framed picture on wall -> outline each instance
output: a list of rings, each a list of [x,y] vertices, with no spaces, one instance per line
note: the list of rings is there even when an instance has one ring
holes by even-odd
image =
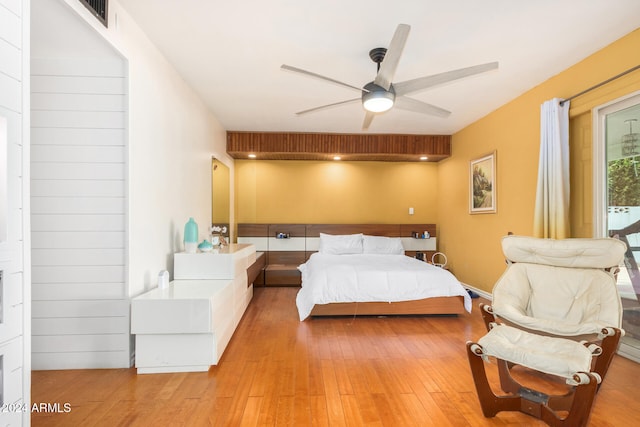
[[[469,205],[471,214],[486,213],[495,213],[497,209],[496,169],[496,150],[491,153],[470,161]]]

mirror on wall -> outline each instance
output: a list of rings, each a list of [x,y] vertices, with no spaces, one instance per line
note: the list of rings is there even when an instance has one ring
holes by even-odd
[[[218,159],[212,157],[212,164],[211,168],[212,174],[212,216],[211,220],[214,233],[220,234],[229,238],[230,210],[230,172],[228,167]]]

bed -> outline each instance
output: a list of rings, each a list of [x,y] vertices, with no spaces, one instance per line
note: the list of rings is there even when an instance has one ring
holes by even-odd
[[[301,321],[311,316],[350,315],[444,314],[459,314],[471,311],[471,300],[468,293],[452,273],[444,269],[405,255],[401,239],[381,236],[370,236],[359,233],[350,235],[331,235],[320,233],[320,246],[318,252],[311,255],[307,261],[299,266],[302,278],[302,286],[297,295],[296,303]]]

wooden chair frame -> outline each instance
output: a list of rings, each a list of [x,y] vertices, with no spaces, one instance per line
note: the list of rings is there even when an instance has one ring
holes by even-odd
[[[576,336],[577,337],[562,336],[547,334],[542,335],[554,336],[567,339],[573,339],[577,341],[581,341],[599,346],[602,350],[599,355],[594,355],[591,372],[595,373],[600,376],[601,380],[598,385],[597,390],[599,390],[613,359],[623,333],[621,329],[612,327],[601,330],[601,334],[604,338],[599,339],[597,334]],[[479,306],[487,331],[491,329],[491,323],[498,323],[500,322],[514,326],[510,323],[505,321],[494,314],[491,305],[480,303]],[[517,325],[515,327],[532,333],[543,334],[539,331],[532,331]]]
[[[601,317],[601,330],[586,330],[578,336],[562,335],[558,333],[532,329],[500,316],[500,311],[495,312],[490,304],[480,304],[480,310],[487,330],[491,336],[467,344],[467,353],[477,393],[485,416],[492,417],[501,411],[520,411],[540,419],[552,426],[585,426],[588,422],[594,400],[607,373],[621,338],[624,332],[614,320],[615,315],[612,294],[607,294],[607,316]],[[614,288],[617,265],[621,262],[626,246],[615,239],[568,239],[562,240],[529,238],[524,236],[504,236],[502,246],[509,268],[518,263],[554,266],[564,268],[599,269],[611,274]],[[496,395],[490,386],[484,362],[490,357],[496,360],[500,387],[504,394]],[[549,346],[546,354],[539,354],[542,360],[514,350],[521,337],[524,345]],[[493,293],[495,298],[505,293],[499,286],[507,286],[515,279],[527,274],[526,265],[523,269],[518,268],[515,276],[508,276],[508,271],[496,284]],[[535,373],[534,386],[543,390],[535,390],[524,385],[527,379],[518,382],[519,375],[514,376],[519,363]],[[579,372],[568,371],[565,366],[554,367],[552,360],[558,351],[561,357],[571,358],[574,352],[577,358],[569,365]],[[557,383],[559,379],[564,379],[567,385],[563,390],[536,386],[548,379]],[[537,269],[538,274],[531,276],[541,283],[545,278]],[[523,332],[522,336],[509,331],[515,328]],[[609,286],[603,279],[598,285]],[[590,352],[584,352],[580,345],[585,346]],[[540,362],[540,370],[535,369]]]
[[[542,420],[552,427],[568,426],[572,427],[586,426],[589,420],[592,406],[595,399],[599,381],[599,377],[592,373],[583,373],[587,379],[576,386],[572,386],[566,394],[558,395],[549,395],[524,386],[514,379],[510,372],[512,364],[502,359],[497,359],[501,388],[508,394],[504,395],[495,395],[487,379],[481,347],[477,343],[467,342],[467,353],[476,389],[484,416],[490,418],[502,411],[519,411]],[[558,414],[563,411],[569,412],[567,416],[563,418]]]
[[[609,368],[622,335],[622,329],[611,327],[601,331],[604,338],[598,339],[597,335],[575,337],[555,336],[562,339],[573,338],[587,346],[597,344],[602,351],[594,355],[590,372],[583,372],[573,378],[577,385],[569,386],[567,393],[551,395],[524,386],[512,376],[511,371],[516,364],[496,357],[500,386],[505,395],[496,395],[490,386],[485,368],[484,354],[480,345],[473,342],[467,342],[467,353],[478,397],[485,417],[493,417],[500,411],[519,411],[542,420],[551,426],[587,426],[595,397]],[[490,305],[481,303],[479,307],[488,332],[494,324],[501,321],[493,312]],[[526,331],[539,334],[539,331]],[[564,418],[561,413],[567,414]]]

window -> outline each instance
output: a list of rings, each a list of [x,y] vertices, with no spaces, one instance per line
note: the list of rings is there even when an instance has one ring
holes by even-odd
[[[627,334],[623,337],[620,353],[640,362],[640,166],[640,92],[595,109],[594,117],[594,219],[595,229],[594,236],[599,237],[615,235],[627,243],[629,248],[617,278],[618,288],[624,309],[623,326]]]

